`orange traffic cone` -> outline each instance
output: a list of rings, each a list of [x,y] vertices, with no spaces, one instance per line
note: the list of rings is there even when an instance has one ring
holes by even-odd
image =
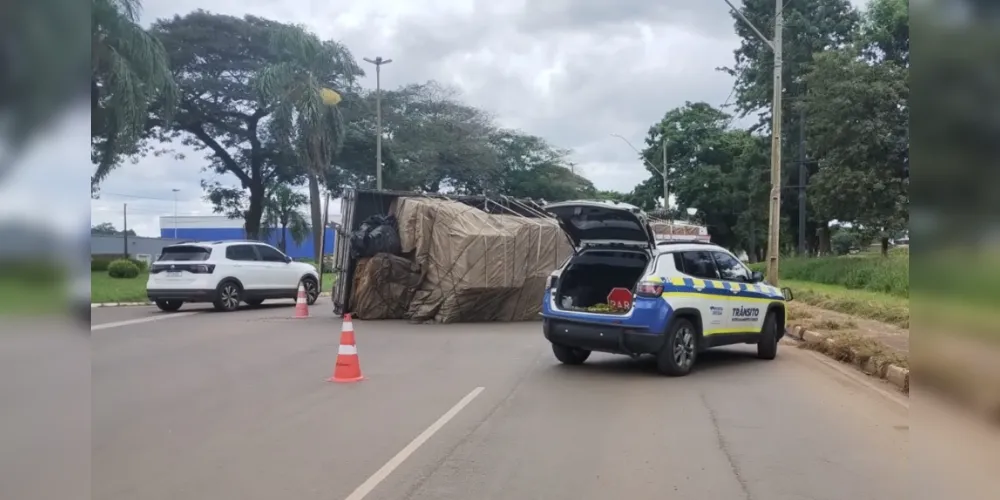
[[[295,318],[309,318],[308,304],[304,287],[300,282],[296,302],[295,314]]]
[[[355,339],[352,320],[350,314],[346,314],[344,317],[340,343],[333,376],[326,380],[329,382],[335,382],[344,383],[361,381],[363,378],[360,367],[358,354]]]

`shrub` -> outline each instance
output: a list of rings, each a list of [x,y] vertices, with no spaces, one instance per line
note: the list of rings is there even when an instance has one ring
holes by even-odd
[[[108,266],[108,273],[110,277],[120,279],[129,279],[136,278],[140,273],[140,268],[133,260],[127,259],[119,259],[111,262]]]
[[[120,256],[106,255],[99,255],[91,257],[91,272],[104,272],[109,270],[109,266],[113,261],[124,260]],[[135,264],[141,272],[147,270],[148,266],[146,262],[138,259],[130,258],[128,260]]]
[[[856,232],[845,229],[841,229],[832,235],[830,241],[833,251],[838,255],[847,255],[851,249],[859,247],[861,243],[861,238]]]

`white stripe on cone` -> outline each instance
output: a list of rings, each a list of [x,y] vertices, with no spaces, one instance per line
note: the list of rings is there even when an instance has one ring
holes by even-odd
[[[353,332],[353,326],[352,322],[348,321],[343,324],[342,331],[345,332]]]
[[[307,304],[307,300],[305,295],[305,291],[304,287],[300,284],[296,301],[297,304]]]
[[[345,345],[341,344],[338,350],[338,354],[343,355],[357,355],[358,353],[356,346],[352,345]]]

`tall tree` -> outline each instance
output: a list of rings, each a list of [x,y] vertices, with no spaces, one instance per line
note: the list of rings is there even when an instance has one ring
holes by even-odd
[[[287,236],[290,235],[295,244],[300,244],[308,237],[310,230],[310,225],[299,209],[309,201],[308,197],[291,189],[286,185],[278,185],[270,194],[266,200],[262,225],[264,233],[270,237],[274,232],[278,232],[278,238],[277,245],[282,252],[287,252]],[[316,253],[317,259],[320,253]]]
[[[859,15],[849,0],[797,0],[784,3],[783,59],[782,146],[782,159],[797,159],[799,130],[802,125],[799,103],[807,90],[803,79],[811,66],[815,54],[844,47],[851,43],[858,27]],[[732,14],[736,34],[741,38],[740,46],[734,51],[735,61],[733,66],[721,69],[735,78],[735,103],[741,115],[756,114],[760,121],[750,129],[769,134],[771,126],[773,90],[773,53],[746,23]],[[771,0],[745,0],[740,9],[744,16],[769,39],[774,39],[775,2]],[[790,220],[798,220],[799,205],[795,196],[782,196],[781,213],[791,215]],[[788,231],[793,238],[784,241],[793,241],[798,232],[798,225],[782,229],[783,236]],[[798,181],[797,168],[784,168],[792,173]],[[783,161],[783,165],[798,166],[794,161]],[[807,129],[811,121],[807,115],[804,122]],[[784,182],[793,178],[786,174],[782,177]]]
[[[314,35],[297,26],[278,27],[271,34],[272,51],[283,55],[283,61],[263,68],[254,83],[263,100],[274,108],[269,125],[274,137],[285,149],[294,151],[305,171],[308,182],[315,255],[320,256],[323,244],[320,182],[327,180],[335,155],[342,147],[345,137],[343,118],[337,106],[343,98],[332,87],[351,90],[357,77],[363,74],[346,47],[333,41],[324,42]]]
[[[161,100],[161,111],[167,119],[172,112],[177,100],[177,87],[170,73],[169,61],[162,43],[138,25],[141,3],[137,0],[92,0],[91,78],[92,162],[97,166],[92,178],[92,192],[96,191],[99,184],[125,157],[139,152],[137,145],[144,133],[149,106],[156,98]]]
[[[684,106],[668,111],[660,122],[650,127],[642,155],[652,165],[662,164],[664,143],[668,153],[668,175],[672,192],[679,206],[697,208],[701,219],[709,228],[713,241],[725,246],[745,248],[752,254],[763,235],[762,219],[766,216],[767,184],[766,141],[743,130],[729,130],[730,116],[705,102],[688,103]],[[662,197],[663,178],[660,172],[647,165],[651,177],[633,191],[633,196],[640,198],[636,204],[648,209],[653,197]]]
[[[907,70],[892,61],[873,63],[863,60],[857,50],[838,50],[818,55],[814,67],[807,78],[809,93],[805,104],[810,117],[809,139],[820,162],[820,170],[810,182],[809,190],[813,206],[820,216],[856,224],[881,234],[883,254],[887,252],[890,235],[906,227],[908,221],[909,153],[909,127]]]
[[[518,198],[543,199],[549,201],[561,201],[578,198],[591,198],[597,194],[592,182],[574,172],[568,159],[570,152],[552,147],[548,142],[541,138],[512,130],[500,130],[491,136],[490,141],[497,158],[496,176],[491,186],[495,192]]]
[[[497,129],[490,114],[461,102],[457,91],[432,81],[424,84],[414,84],[383,94],[383,125],[386,138],[382,146],[390,150],[396,162],[396,170],[392,183],[425,192],[439,192],[447,190],[462,194],[479,194],[493,189],[499,181],[498,157],[489,140]]]
[[[186,15],[156,22],[150,30],[163,42],[169,56],[174,77],[180,88],[181,97],[177,112],[171,120],[159,106],[152,109],[149,123],[153,138],[168,142],[176,138],[207,153],[208,169],[220,176],[234,176],[240,187],[235,188],[216,179],[202,182],[217,211],[244,219],[248,238],[259,238],[267,189],[278,182],[297,182],[304,170],[297,165],[297,155],[286,147],[286,141],[267,126],[276,107],[263,99],[254,82],[265,69],[287,62],[289,54],[274,47],[274,34],[289,29],[287,25],[253,16],[237,17],[213,14],[199,10]]]

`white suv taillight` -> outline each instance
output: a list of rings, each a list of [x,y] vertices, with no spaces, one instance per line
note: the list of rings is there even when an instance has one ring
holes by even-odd
[[[646,280],[639,282],[636,288],[636,296],[653,297],[659,297],[663,292],[663,286],[662,282],[657,282]]]

